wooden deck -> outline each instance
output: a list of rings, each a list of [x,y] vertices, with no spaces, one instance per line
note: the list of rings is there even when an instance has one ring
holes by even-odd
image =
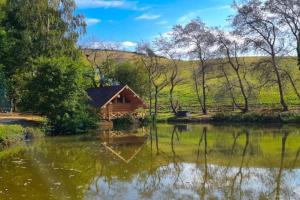
[[[100,113],[100,116],[102,120],[108,120],[108,121],[116,119],[128,117],[132,117],[136,119],[141,119],[145,118],[145,114],[144,113],[132,112],[122,112],[118,111],[120,112],[110,112],[109,114],[105,113]]]

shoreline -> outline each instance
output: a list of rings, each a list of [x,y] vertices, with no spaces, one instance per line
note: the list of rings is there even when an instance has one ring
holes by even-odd
[[[45,134],[43,130],[36,126],[25,126],[18,124],[1,124],[0,122],[0,153],[9,148],[25,142],[25,141],[32,140],[45,137]]]
[[[187,117],[165,116],[158,117],[157,122],[162,123],[160,122],[175,123],[232,123],[267,124],[300,124],[300,112],[291,111],[287,112],[274,112],[266,111],[264,112],[259,112],[237,113],[213,113],[206,115],[199,115],[195,114]]]

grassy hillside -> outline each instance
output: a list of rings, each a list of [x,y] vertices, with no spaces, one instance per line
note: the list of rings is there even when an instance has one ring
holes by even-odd
[[[180,76],[184,78],[184,81],[175,90],[175,96],[178,100],[183,108],[191,111],[198,112],[199,110],[199,104],[197,100],[191,75],[192,75],[192,70],[196,65],[196,63],[191,61],[180,61]],[[228,92],[225,91],[226,80],[218,66],[214,66],[210,70],[207,77],[208,89],[208,106],[215,109],[219,107],[227,106],[231,106],[232,102]],[[280,108],[279,99],[279,95],[277,85],[271,82],[267,84],[267,85],[260,89],[256,89],[250,100],[250,105],[255,108],[259,106],[269,108]],[[296,64],[296,58],[291,57],[287,58],[283,58],[280,60],[280,64],[283,68],[288,70],[296,82],[297,87],[300,89],[300,72]],[[291,108],[300,106],[300,102],[295,93],[289,81],[284,79],[284,88],[286,100]],[[140,55],[130,52],[121,52],[113,52],[113,56],[115,56],[117,62],[135,62]],[[252,69],[245,75],[251,84],[255,87],[262,82],[257,69]],[[160,104],[162,112],[169,112],[168,103],[169,87],[166,87],[160,95]],[[256,62],[264,58],[262,57],[249,57],[245,58],[246,66],[252,66]],[[104,59],[107,52],[97,51],[97,55],[96,62],[100,62]],[[235,81],[235,76],[228,66],[227,70],[231,81]],[[87,55],[91,55],[94,51],[90,50],[86,50],[83,52]],[[237,98],[242,102],[242,97]],[[270,71],[271,75],[272,71]]]

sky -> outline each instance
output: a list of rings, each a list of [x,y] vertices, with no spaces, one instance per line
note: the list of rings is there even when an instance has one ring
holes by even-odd
[[[81,37],[78,43],[81,46],[97,47],[97,42],[101,41],[117,43],[121,44],[123,49],[128,50],[134,50],[136,45],[140,41],[151,41],[160,34],[163,34],[171,31],[173,26],[179,24],[184,25],[194,18],[199,17],[209,26],[216,26],[225,28],[225,29],[229,27],[228,20],[228,16],[234,14],[232,7],[231,9],[232,0],[75,0],[77,4],[77,8],[76,12],[82,14],[86,17],[87,27],[87,33]]]

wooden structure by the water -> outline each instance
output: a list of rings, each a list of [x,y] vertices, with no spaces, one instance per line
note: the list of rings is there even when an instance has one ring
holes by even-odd
[[[135,134],[122,132],[123,131],[112,131],[108,130],[103,132],[101,137],[103,142],[102,145],[114,155],[126,163],[128,163],[140,152],[147,141],[148,135],[144,134],[144,130],[142,131],[142,135]],[[119,147],[130,147],[135,149],[128,158],[122,155],[122,151],[120,151]]]
[[[104,87],[96,88],[92,88],[88,90],[88,94],[90,98],[90,104],[97,109],[102,120],[108,120],[108,121],[119,118],[126,117],[130,116],[136,118],[143,118],[145,115],[137,110],[141,108],[146,108],[146,105],[140,97],[127,85],[123,86],[119,85],[117,86]]]

